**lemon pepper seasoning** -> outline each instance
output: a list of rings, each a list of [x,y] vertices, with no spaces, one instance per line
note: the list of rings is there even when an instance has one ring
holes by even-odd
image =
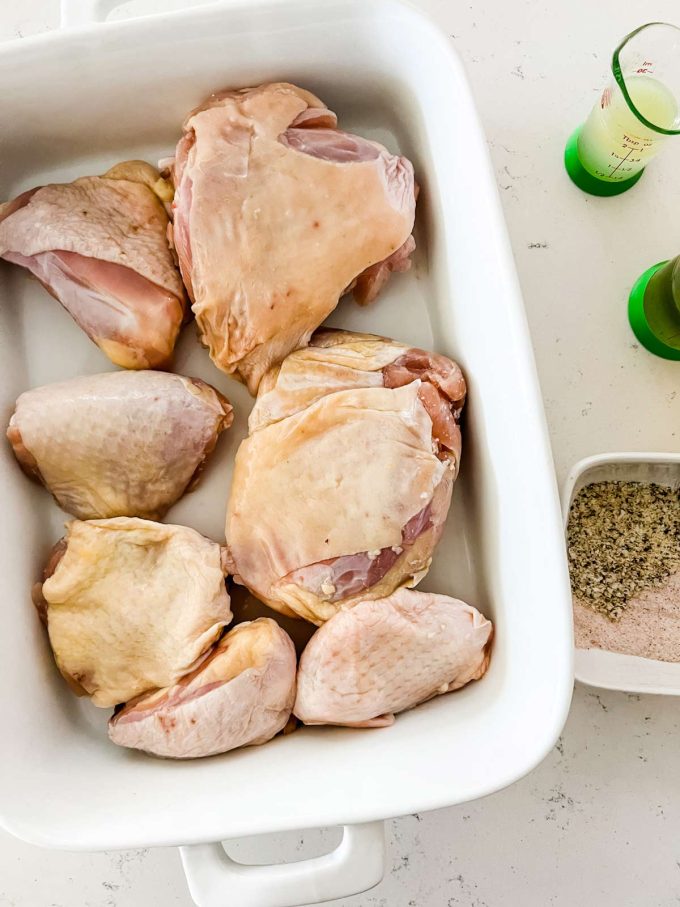
[[[598,482],[587,486],[578,493],[570,508],[567,535],[568,552],[572,591],[581,603],[615,621],[620,618],[629,601],[643,590],[660,586],[673,573],[680,569],[680,489],[653,483],[627,482]]]

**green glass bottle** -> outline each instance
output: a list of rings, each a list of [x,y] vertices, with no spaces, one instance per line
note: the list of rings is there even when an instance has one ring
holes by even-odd
[[[680,255],[672,260],[658,263],[645,271],[638,279],[633,287],[629,299],[628,313],[631,326],[639,341],[651,352],[666,359],[680,360]]]

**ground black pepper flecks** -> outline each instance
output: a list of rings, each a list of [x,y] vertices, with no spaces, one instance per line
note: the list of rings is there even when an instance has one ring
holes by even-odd
[[[572,592],[585,604],[614,621],[620,617],[630,599],[643,590],[661,585],[666,578],[680,568],[680,489],[653,483],[625,482],[600,482],[585,486],[571,504],[568,523],[567,540]]]

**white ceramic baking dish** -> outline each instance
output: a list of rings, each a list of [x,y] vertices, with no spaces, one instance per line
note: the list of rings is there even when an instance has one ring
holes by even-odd
[[[0,821],[7,830],[37,844],[74,850],[184,844],[183,855],[193,896],[198,904],[278,905],[306,903],[356,892],[376,883],[382,874],[382,818],[459,803],[493,792],[529,772],[551,748],[566,718],[572,687],[571,609],[560,512],[541,399],[519,290],[488,155],[463,70],[447,38],[416,10],[391,0],[348,0],[230,3],[131,21],[81,24],[114,4],[69,0],[64,15],[72,29],[0,46],[0,194],[4,199],[36,184],[101,171],[117,160],[140,155],[152,161],[172,150],[183,115],[214,89],[285,78],[311,88],[339,113],[342,126],[378,137],[414,160],[420,188],[415,269],[393,281],[375,306],[364,311],[344,300],[331,323],[382,333],[451,354],[461,362],[469,381],[464,460],[448,528],[423,587],[467,598],[495,620],[496,638],[491,668],[484,680],[404,715],[388,730],[307,729],[260,747],[192,763],[160,761],[111,746],[105,735],[106,713],[72,697],[57,674],[28,594],[65,519],[46,493],[23,479],[6,445],[0,454],[0,574],[3,579],[0,721],[4,739],[0,777]],[[105,359],[43,290],[15,268],[1,266],[0,353],[2,412],[7,418],[17,394],[30,386],[108,367]],[[212,381],[232,398],[239,415],[198,489],[167,516],[220,539],[234,449],[244,432],[249,403],[246,392],[213,367],[189,327],[179,347],[176,368]],[[338,851],[312,862],[274,867],[239,867],[229,863],[217,841],[248,834],[338,824],[350,826]]]
[[[636,693],[680,695],[680,663],[671,663],[598,649],[577,649],[575,653],[575,675],[577,680],[591,686]],[[570,506],[577,494],[585,487],[596,482],[609,481],[653,482],[676,488],[680,487],[680,454],[668,453],[643,453],[622,452],[591,456],[580,461],[569,471],[563,492],[563,512],[565,531],[567,526]]]

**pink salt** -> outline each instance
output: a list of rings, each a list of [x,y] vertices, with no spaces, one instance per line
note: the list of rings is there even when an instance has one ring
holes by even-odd
[[[574,626],[576,647],[580,649],[600,649],[667,662],[680,662],[680,571],[668,577],[662,586],[646,590],[628,602],[620,620],[613,621],[588,607],[574,596]]]

